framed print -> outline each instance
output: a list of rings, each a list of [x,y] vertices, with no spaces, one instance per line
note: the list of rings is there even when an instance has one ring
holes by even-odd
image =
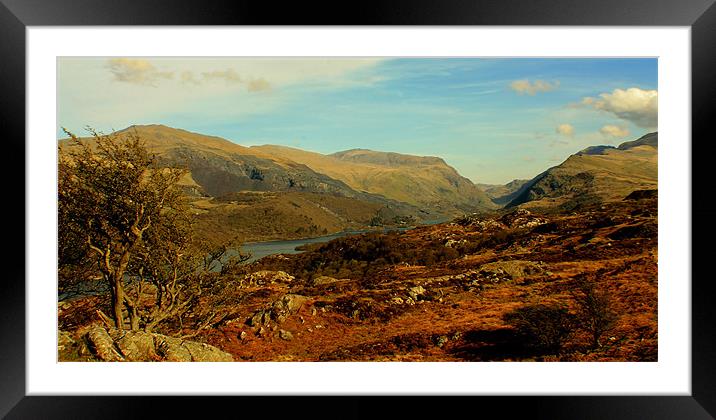
[[[711,284],[704,269],[711,234],[710,177],[697,158],[709,156],[706,129],[713,101],[716,9],[710,2],[544,2],[383,4],[349,15],[315,5],[279,8],[247,3],[209,4],[24,2],[1,0],[3,124],[8,142],[8,209],[25,221],[23,233],[12,231],[14,257],[4,286],[2,413],[10,418],[126,417],[138,403],[144,415],[215,411],[273,404],[257,397],[269,396],[303,408],[301,396],[331,396],[318,402],[353,417],[367,416],[381,400],[392,414],[442,413],[446,406],[490,406],[512,417],[528,414],[548,418],[712,418],[715,411]],[[412,396],[463,396],[458,399],[401,399]],[[199,394],[189,409],[180,398]]]

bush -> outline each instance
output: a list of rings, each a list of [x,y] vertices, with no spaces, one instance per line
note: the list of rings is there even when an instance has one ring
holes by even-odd
[[[504,315],[503,320],[514,328],[518,333],[524,337],[528,344],[548,352],[559,353],[565,341],[573,334],[575,325],[575,317],[567,311],[565,307],[553,305],[535,304],[521,307]]]
[[[613,328],[618,318],[616,314],[612,309],[611,297],[606,291],[598,288],[596,283],[593,279],[589,279],[585,277],[580,277],[575,280],[576,286],[573,293],[575,299],[578,305],[578,319],[580,328],[588,332],[591,338],[591,345],[593,349],[601,347],[601,337],[607,332]]]

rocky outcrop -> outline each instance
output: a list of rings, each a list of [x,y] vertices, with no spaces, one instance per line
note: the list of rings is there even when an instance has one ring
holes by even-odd
[[[320,276],[313,279],[312,284],[314,286],[319,286],[340,282],[341,280],[332,277],[326,276]]]
[[[515,279],[538,274],[544,272],[543,267],[538,263],[522,260],[503,260],[481,265],[479,272],[482,276],[503,281]]]
[[[257,311],[248,319],[247,323],[251,326],[255,327],[262,326],[268,326],[272,323],[282,323],[291,315],[297,313],[303,304],[307,301],[307,297],[301,295],[291,294],[287,294],[275,301],[270,305],[262,309]]]
[[[171,337],[159,334],[136,331],[125,331],[114,329],[106,329],[100,326],[93,326],[83,337],[87,342],[91,352],[98,359],[102,361],[127,361],[131,362],[152,361],[197,362],[229,362],[234,360],[231,354],[224,352],[217,348],[208,344]]]
[[[296,278],[283,271],[273,271],[263,270],[248,274],[247,274],[241,282],[242,286],[261,286],[269,284],[278,283],[289,284]]]

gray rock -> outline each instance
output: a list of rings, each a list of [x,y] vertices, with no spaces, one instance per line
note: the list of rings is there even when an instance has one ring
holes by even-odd
[[[104,361],[164,361],[187,362],[196,361],[200,362],[233,361],[233,357],[228,353],[208,344],[171,337],[159,334],[136,331],[125,331],[114,329],[107,330],[98,326],[91,329],[86,335],[91,344],[93,355]]]
[[[191,361],[198,362],[229,362],[233,361],[233,357],[229,354],[224,352],[213,346],[203,343],[191,341],[184,341],[181,346],[185,347],[191,355]]]
[[[449,340],[447,336],[443,335],[440,335],[440,336],[436,338],[436,345],[439,347],[443,347],[448,341]]]
[[[280,283],[287,284],[292,282],[295,278],[295,277],[283,271],[273,271],[263,270],[252,273],[246,275],[240,284],[243,286],[257,286],[275,283]]]
[[[118,352],[114,345],[114,342],[106,330],[98,325],[88,330],[87,337],[92,347],[93,353],[100,359],[104,361],[125,361],[124,357]]]
[[[298,311],[307,300],[308,298],[302,295],[290,294],[286,294],[267,307],[257,311],[248,319],[248,324],[255,327],[260,325],[269,326],[274,321],[278,323],[283,323],[289,316],[298,312]]]
[[[419,296],[423,295],[426,291],[423,287],[424,286],[417,286],[408,289],[408,294],[411,299],[415,301],[417,301]]]
[[[139,331],[125,331],[113,330],[110,335],[112,335],[116,345],[124,356],[127,361],[147,361],[158,360],[159,358],[156,352],[153,334]]]
[[[188,362],[192,361],[192,356],[188,348],[182,345],[181,339],[179,339],[158,335],[155,339],[155,344],[157,352],[162,358],[163,360],[173,362]]]
[[[58,350],[64,350],[71,347],[75,344],[75,341],[70,334],[65,331],[59,331],[58,336]]]
[[[326,276],[320,276],[312,280],[313,287],[314,286],[318,286],[330,284],[335,283],[341,281],[337,279],[332,277]]]

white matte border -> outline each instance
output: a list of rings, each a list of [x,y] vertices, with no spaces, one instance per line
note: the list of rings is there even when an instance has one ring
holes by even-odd
[[[168,27],[89,27],[83,28],[27,27],[27,111],[26,168],[27,208],[26,241],[27,395],[116,394],[348,394],[615,395],[691,395],[691,299],[691,213],[690,178],[691,110],[690,27],[616,27],[444,27],[376,28]],[[439,363],[355,362],[288,363],[284,362],[186,363],[56,363],[56,97],[56,58],[60,56],[442,56],[659,57],[659,174],[659,361],[637,363],[443,362]]]

